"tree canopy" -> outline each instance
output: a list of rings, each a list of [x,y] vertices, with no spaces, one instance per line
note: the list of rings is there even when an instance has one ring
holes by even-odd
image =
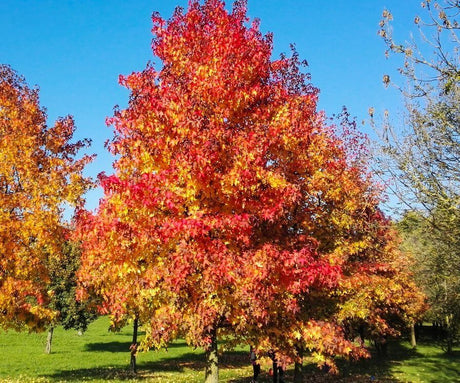
[[[406,296],[403,280],[406,272],[396,250],[388,222],[378,208],[380,193],[367,169],[363,140],[345,116],[341,125],[331,127],[317,107],[318,90],[312,86],[296,52],[272,61],[272,36],[260,34],[258,21],[248,22],[245,1],[236,1],[229,12],[220,0],[208,0],[202,3],[192,0],[186,13],[178,7],[169,21],[153,14],[153,54],[161,60],[161,69],[149,64],[144,71],[121,77],[119,81],[131,91],[129,105],[108,120],[116,132],[108,148],[116,157],[114,175],[100,175],[104,196],[96,213],[81,211],[78,217],[78,236],[82,240],[81,297],[96,295],[103,298],[102,311],[111,314],[114,326],[120,326],[131,320],[140,320],[146,332],[142,347],[159,347],[182,334],[190,344],[208,349],[212,381],[217,338],[230,335],[233,342],[252,342],[261,350],[274,350],[280,359],[299,360],[304,351],[313,354],[317,364],[334,366],[333,356],[357,357],[367,354],[360,344],[352,343],[351,333],[360,314],[355,310],[368,308],[369,300],[361,285],[381,297],[380,307],[374,311],[374,331],[384,335],[392,325],[384,313],[393,318],[399,310],[414,317],[417,310],[405,310]],[[379,286],[382,281],[395,288],[386,291]]]
[[[51,297],[46,285],[50,278],[47,262],[61,254],[63,241],[69,235],[62,218],[65,204],[79,205],[82,201],[82,194],[90,187],[90,182],[82,174],[84,166],[90,161],[90,157],[76,158],[78,151],[87,145],[86,141],[71,142],[75,128],[73,119],[69,116],[58,119],[53,126],[46,125],[46,113],[39,103],[38,89],[30,89],[24,79],[6,65],[0,65],[0,72],[0,255],[0,326],[4,328],[28,329],[41,329],[59,314],[48,305]]]

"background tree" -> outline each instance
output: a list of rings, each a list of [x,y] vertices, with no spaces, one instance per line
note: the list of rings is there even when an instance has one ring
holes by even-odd
[[[94,294],[103,298],[102,310],[111,314],[114,327],[139,319],[146,332],[142,347],[160,346],[182,334],[190,345],[203,347],[207,352],[206,381],[217,381],[217,339],[228,336],[236,343],[253,342],[260,351],[272,349],[280,360],[297,360],[302,349],[315,355],[317,364],[334,366],[332,355],[349,357],[363,355],[362,346],[347,339],[337,315],[340,308],[340,287],[345,279],[357,273],[377,274],[374,269],[359,267],[363,258],[374,264],[383,259],[379,252],[361,251],[378,231],[367,230],[367,225],[378,226],[384,221],[375,219],[379,195],[366,168],[362,140],[350,131],[353,127],[345,120],[341,127],[328,126],[323,114],[317,111],[317,90],[309,82],[296,53],[271,61],[272,37],[260,34],[258,22],[248,23],[245,2],[237,1],[229,13],[220,0],[208,0],[202,4],[191,0],[187,13],[178,7],[169,21],[153,14],[153,52],[163,65],[158,71],[151,65],[141,72],[120,78],[131,93],[128,108],[116,111],[110,122],[114,126],[115,136],[108,149],[117,157],[114,176],[100,175],[104,196],[96,213],[81,211],[78,217],[78,238],[82,240],[81,297]]]
[[[369,220],[370,225],[364,238],[365,242],[361,244],[360,261],[353,266],[366,270],[365,271],[352,273],[349,278],[345,279],[340,291],[344,298],[338,315],[348,332],[349,336],[359,336],[360,340],[368,339],[374,342],[378,352],[385,352],[385,345],[388,338],[398,336],[409,328],[413,330],[414,323],[419,320],[426,309],[425,296],[416,285],[412,273],[408,270],[413,270],[414,260],[412,252],[402,252],[399,247],[400,241],[398,234],[389,219],[385,218],[381,212],[375,212],[373,220]],[[413,346],[415,346],[415,338],[412,338]]]
[[[71,117],[60,118],[52,127],[46,126],[46,112],[39,106],[38,90],[29,88],[24,79],[16,74],[9,66],[1,65],[0,70],[0,264],[0,327],[7,328],[36,330],[42,329],[55,319],[58,313],[49,306],[50,298],[47,285],[50,281],[50,271],[47,267],[48,262],[62,254],[62,244],[67,234],[62,221],[64,203],[75,205],[82,203],[82,195],[91,184],[82,174],[83,168],[90,161],[90,157],[75,158],[79,149],[87,145],[87,141],[70,142],[75,128]]]
[[[392,13],[384,10],[380,33],[388,47],[387,53],[395,53],[404,57],[400,72],[407,81],[407,87],[400,88],[406,102],[407,113],[404,125],[406,129],[401,133],[396,132],[386,121],[382,134],[383,140],[381,150],[382,154],[379,165],[394,181],[394,192],[410,210],[421,211],[420,216],[430,223],[417,226],[421,235],[432,240],[431,249],[425,255],[428,268],[436,264],[431,278],[425,279],[427,292],[431,289],[430,281],[443,286],[443,299],[434,298],[437,294],[428,293],[442,318],[438,318],[447,326],[450,340],[454,336],[460,319],[454,307],[459,307],[460,287],[458,276],[460,260],[460,251],[458,239],[460,210],[460,87],[459,46],[458,31],[460,27],[456,19],[460,10],[460,4],[456,1],[447,0],[438,2],[426,1],[421,3],[425,16],[416,16],[414,22],[420,33],[420,38],[401,44],[394,40],[391,27]],[[390,83],[390,76],[385,76],[383,82]],[[451,350],[452,345],[449,341],[447,349]]]
[[[77,278],[76,274],[80,266],[80,262],[81,252],[78,244],[70,241],[66,241],[61,245],[63,246],[62,253],[55,257],[48,259],[46,266],[49,272],[50,281],[48,286],[48,290],[50,294],[50,300],[47,306],[58,313],[57,319],[51,323],[48,328],[48,334],[45,352],[50,353],[51,351],[53,332],[56,325],[62,325],[65,330],[74,329],[80,334],[85,331],[92,320],[96,319],[96,313],[94,307],[94,302],[88,301],[81,302],[76,299]]]
[[[441,330],[441,334],[435,334],[436,336],[441,335],[442,346],[450,353],[455,339],[459,332],[458,294],[454,291],[449,291],[449,288],[458,286],[460,275],[454,254],[451,248],[446,248],[446,238],[439,238],[437,231],[433,231],[430,220],[420,211],[409,211],[398,221],[397,226],[403,238],[402,247],[404,251],[412,253],[415,260],[413,268],[417,284],[422,287],[429,299],[430,305],[429,309],[425,316],[425,320],[430,321],[437,325],[436,329]]]

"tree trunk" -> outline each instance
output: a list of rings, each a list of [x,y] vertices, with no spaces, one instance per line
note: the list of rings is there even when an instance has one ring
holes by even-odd
[[[451,316],[450,315],[446,315],[446,320],[445,318],[446,325],[447,345],[447,354],[452,354],[453,342],[453,332],[451,320]]]
[[[273,362],[273,383],[279,383],[278,370],[278,365],[276,359],[274,359]]]
[[[137,343],[138,329],[138,320],[137,316],[134,320],[133,325],[133,334],[132,343],[130,347],[131,355],[130,365],[133,373],[137,373],[137,368],[136,361],[138,342]]]
[[[51,353],[52,341],[54,329],[54,327],[53,326],[48,329],[48,331],[46,345],[45,349],[45,353],[49,354]]]
[[[297,349],[297,350],[300,360],[299,362],[295,362],[294,377],[294,383],[302,383],[303,381],[303,353],[301,349]]]
[[[303,367],[302,363],[297,362],[295,363],[294,376],[294,383],[302,383],[303,381]]]
[[[412,348],[416,348],[417,344],[416,340],[415,325],[412,323],[410,327],[410,338],[411,346]]]
[[[453,345],[453,341],[452,337],[450,333],[450,330],[449,332],[447,342],[447,354],[452,354]]]
[[[218,383],[218,376],[219,372],[218,367],[217,339],[217,332],[215,328],[211,333],[211,343],[206,351],[206,358],[205,379],[205,383]]]

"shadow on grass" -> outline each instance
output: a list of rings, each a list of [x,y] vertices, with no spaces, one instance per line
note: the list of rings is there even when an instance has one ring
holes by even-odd
[[[330,383],[336,382],[347,383],[362,383],[366,382],[381,383],[397,383],[397,379],[391,378],[391,373],[390,371],[394,363],[404,363],[408,360],[422,356],[414,350],[405,347],[396,342],[388,345],[388,356],[379,356],[375,355],[370,359],[361,360],[352,362],[341,359],[337,360],[337,364],[340,372],[337,376],[323,372],[314,364],[308,364],[303,366],[303,382]],[[264,370],[259,379],[259,383],[272,383],[272,377]],[[285,373],[285,382],[292,382],[294,375],[294,369],[290,368]],[[246,378],[237,378],[229,381],[229,383],[246,383],[250,380]]]
[[[134,379],[139,380],[144,380],[148,378],[141,375],[132,373],[128,368],[110,367],[101,367],[99,368],[78,369],[68,370],[64,370],[58,373],[44,376],[43,377],[52,381],[69,381],[78,382],[96,380],[104,380],[108,381],[117,380],[130,380]]]
[[[398,382],[396,378],[390,377],[401,375],[404,382],[409,380],[403,376],[409,371],[418,373],[423,370],[425,378],[419,381],[442,382],[460,382],[460,351],[456,351],[450,356],[429,344],[425,345],[421,344],[419,349],[412,349],[404,343],[396,342],[389,342],[387,356],[381,356],[375,355],[370,359],[351,362],[344,360],[337,360],[340,373],[337,377],[322,372],[314,365],[304,365],[304,382],[326,382],[359,383],[364,382],[383,383]],[[171,351],[172,355],[162,356],[152,352],[150,358],[155,360],[138,362],[138,375],[132,374],[128,368],[114,367],[105,367],[64,371],[44,377],[54,381],[71,381],[76,382],[95,379],[104,381],[119,380],[146,380],[163,373],[170,374],[178,374],[196,371],[203,371],[205,367],[205,357],[203,352],[190,352],[176,355]],[[249,366],[247,351],[232,351],[223,353],[218,361],[221,369],[237,369]],[[89,351],[127,352],[130,343],[122,342],[96,343],[87,345]],[[265,369],[261,374],[259,382],[264,383],[272,382],[272,378]],[[229,379],[230,383],[246,383],[250,381],[250,377]],[[293,368],[286,372],[285,382],[293,382]],[[178,348],[184,347],[185,343],[179,342],[171,344],[170,348]]]
[[[138,374],[133,374],[128,367],[124,368],[118,367],[107,367],[84,369],[70,370],[66,370],[44,377],[52,380],[61,381],[72,381],[77,382],[95,379],[108,381],[115,380],[127,380],[132,379],[141,380],[145,380],[150,378],[157,373],[171,372],[181,373],[186,370],[201,371],[205,369],[205,357],[203,353],[186,353],[176,357],[164,358],[159,360],[138,362]],[[219,363],[220,368],[227,369],[240,368],[249,365],[247,353],[242,351],[225,352],[220,358]],[[110,342],[112,343],[87,345],[90,351],[110,351],[117,352],[117,349],[125,345],[125,343]],[[121,350],[126,352],[126,347]],[[247,382],[247,379],[240,381]]]
[[[114,341],[110,342],[104,342],[90,343],[85,345],[85,351],[90,352],[129,352],[131,343],[130,341],[126,341],[122,342],[118,341]],[[167,349],[185,348],[187,346],[186,342],[176,342],[168,345]]]
[[[358,361],[350,361],[342,360],[337,363],[342,377],[348,377],[365,374],[372,379],[382,379],[391,376],[392,365],[405,363],[409,360],[422,357],[423,355],[417,352],[417,349],[406,347],[399,342],[389,342],[386,355],[379,355],[371,349],[372,357],[368,359],[362,359]]]
[[[373,351],[372,358],[355,361],[338,360],[337,362],[340,374],[334,377],[318,371],[315,365],[311,365],[305,366],[304,382],[367,382],[371,381],[375,383],[380,382],[398,382],[398,375],[405,376],[402,381],[407,381],[407,374],[412,371],[417,377],[420,373],[420,381],[439,382],[460,382],[460,352],[455,352],[451,355],[447,355],[441,350],[429,343],[426,345],[421,343],[419,349],[413,349],[408,345],[397,341],[389,342],[386,356],[380,356]],[[233,383],[241,383],[237,381]]]
[[[428,381],[433,383],[450,382],[460,382],[460,351],[457,350],[450,354],[448,354],[438,347],[434,346],[432,342],[427,345],[421,344],[424,352],[421,354],[415,353],[410,357],[399,360],[394,362],[393,371],[396,374],[407,372],[420,376],[420,381]]]
[[[147,369],[153,371],[173,371],[180,372],[185,370],[183,369],[189,369],[199,371],[203,370],[205,367],[205,357],[204,353],[187,353],[176,357],[168,358],[164,358],[160,360],[144,362],[138,366],[142,369]],[[247,353],[242,351],[228,351],[219,357],[219,368],[226,369],[241,368],[249,365]]]
[[[110,342],[90,343],[85,345],[85,351],[92,352],[111,352],[115,353],[122,352],[129,352],[131,343],[129,342],[119,342],[114,341]]]
[[[162,372],[183,372],[185,369],[200,370],[204,369],[205,365],[205,358],[203,354],[191,353],[181,354],[179,357],[165,358],[159,360],[142,362],[144,363],[139,364],[139,368],[143,370],[157,371]]]
[[[182,348],[189,347],[187,343],[184,341],[175,341],[172,343],[168,344],[167,349]]]

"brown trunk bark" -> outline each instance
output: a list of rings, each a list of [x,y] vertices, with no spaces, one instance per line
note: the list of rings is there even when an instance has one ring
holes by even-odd
[[[218,365],[217,341],[217,331],[214,329],[211,333],[211,343],[206,351],[206,358],[205,379],[205,383],[218,383],[218,378],[219,374]]]
[[[294,377],[294,383],[302,383],[303,381],[303,367],[302,363],[295,362]]]
[[[278,365],[276,361],[274,359],[273,364],[273,383],[279,383],[278,370]]]
[[[415,329],[415,325],[413,324],[411,324],[410,329],[410,338],[411,346],[412,348],[416,348],[417,344],[416,339]]]
[[[447,344],[447,354],[452,354],[453,344],[453,332],[451,320],[451,316],[450,315],[446,315],[446,320],[445,318],[446,324]]]
[[[295,363],[294,374],[294,383],[302,383],[303,381],[303,354],[302,349],[297,348],[297,352],[300,359],[301,360]]]
[[[137,353],[138,341],[137,343],[138,329],[138,320],[137,316],[134,320],[133,325],[133,334],[132,343],[130,347],[131,355],[130,363],[131,369],[133,373],[137,373],[137,366],[136,361]]]
[[[447,354],[452,354],[453,348],[453,342],[451,337],[449,334],[447,341]]]

